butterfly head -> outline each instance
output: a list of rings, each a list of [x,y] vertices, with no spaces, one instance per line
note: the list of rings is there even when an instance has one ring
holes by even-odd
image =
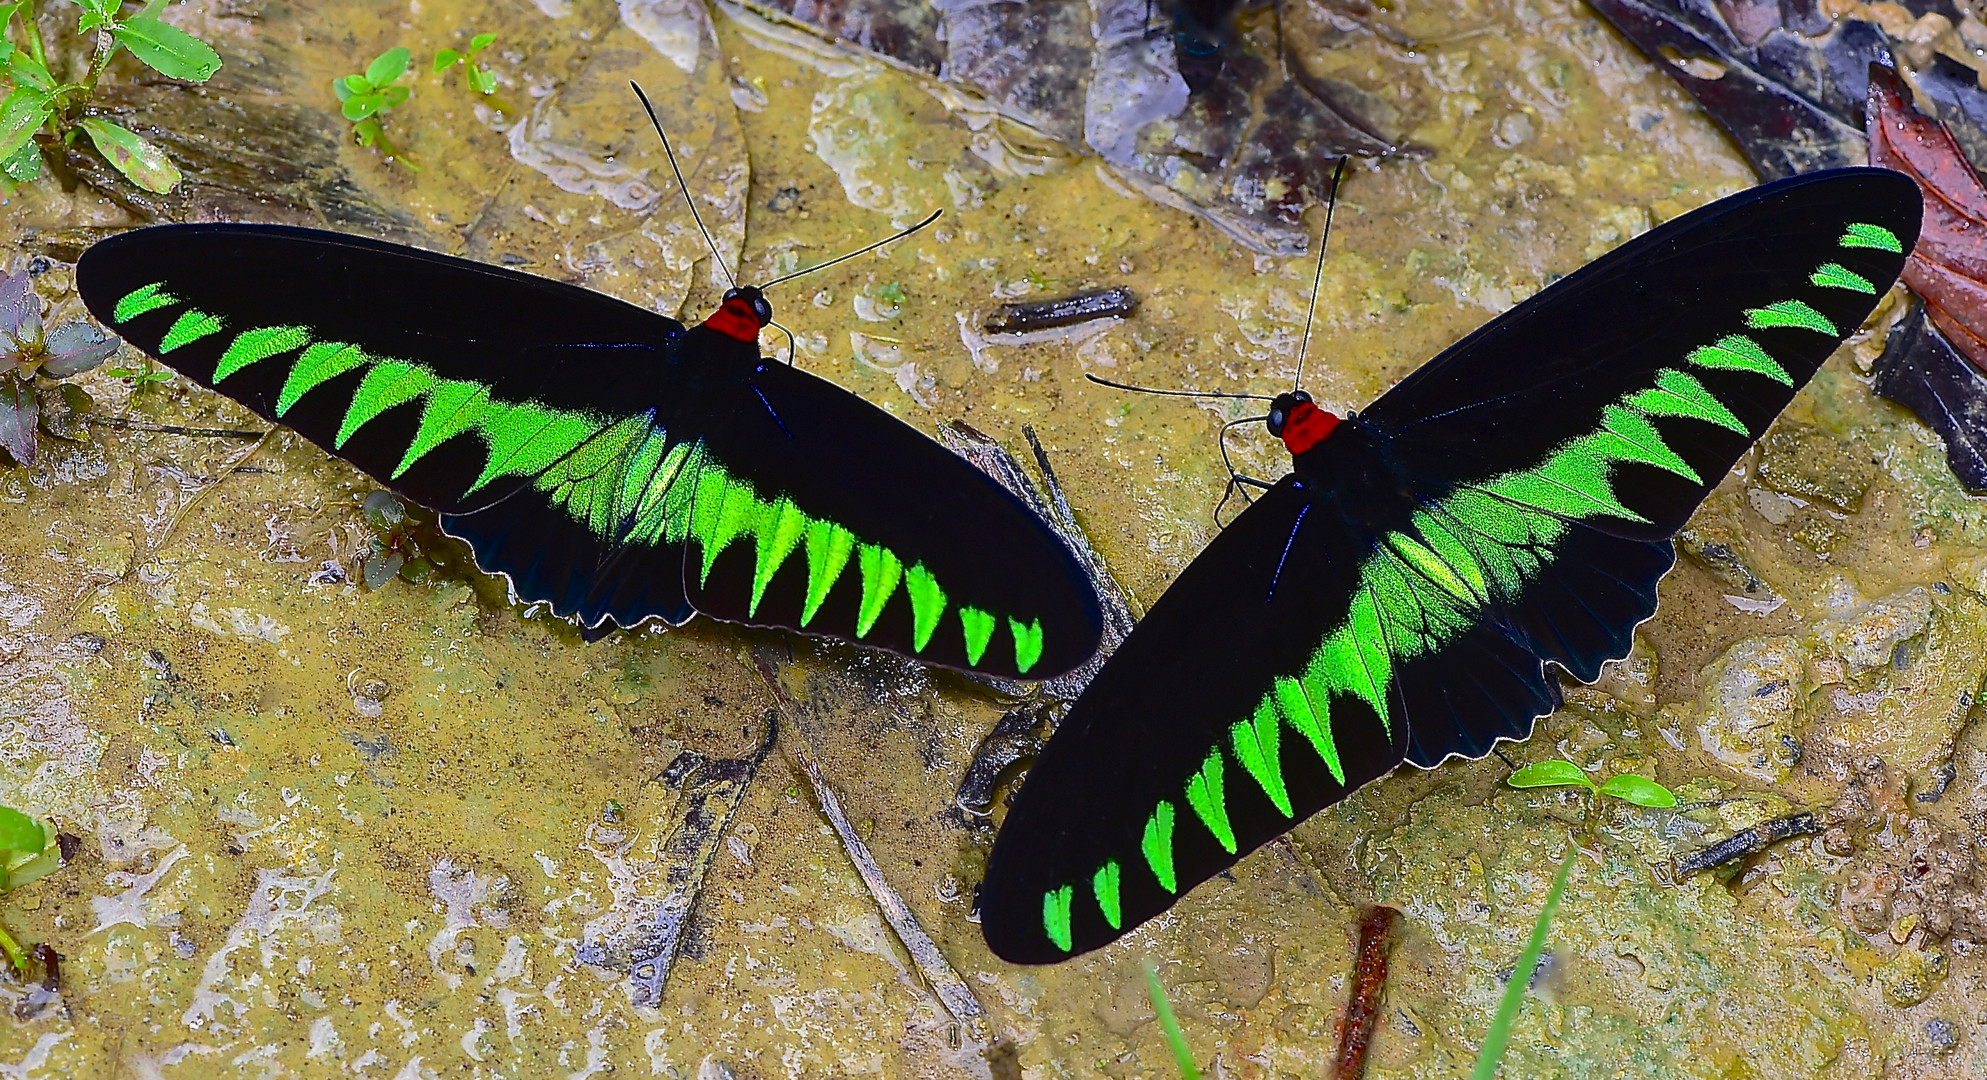
[[[1339,417],[1317,407],[1307,393],[1300,390],[1279,395],[1271,402],[1266,421],[1270,433],[1282,440],[1293,455],[1301,455],[1328,439],[1340,422]]]
[[[772,309],[759,288],[752,286],[742,286],[727,291],[719,308],[703,324],[709,328],[741,342],[757,343],[760,329],[772,321]]]

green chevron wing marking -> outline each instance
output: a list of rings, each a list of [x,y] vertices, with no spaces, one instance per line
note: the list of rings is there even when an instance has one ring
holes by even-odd
[[[959,610],[968,662],[976,666],[984,654],[996,626],[996,618],[992,613],[968,606],[962,606]]]
[[[947,597],[929,570],[920,562],[909,568],[903,576],[913,610],[914,624],[913,646],[915,651],[922,652],[928,643],[946,606]]]
[[[1844,248],[1863,248],[1880,250],[1901,254],[1902,247],[1897,235],[1882,226],[1866,223],[1850,223],[1837,244]]]
[[[1074,891],[1073,886],[1066,885],[1044,894],[1043,916],[1045,932],[1059,948],[1066,952],[1072,947],[1071,917]]]
[[[1624,400],[1626,404],[1648,415],[1687,418],[1717,425],[1741,434],[1750,435],[1744,424],[1696,379],[1683,371],[1664,369],[1657,374],[1656,387],[1632,393]]]
[[[806,556],[808,560],[808,583],[800,625],[804,628],[809,625],[835,582],[839,579],[855,549],[853,533],[837,524],[823,520],[809,522],[806,538]]]
[[[1172,846],[1175,812],[1172,803],[1161,800],[1147,821],[1141,843],[1141,851],[1157,882],[1170,893],[1177,893],[1177,880]]]
[[[217,384],[231,375],[252,364],[270,357],[302,348],[311,341],[308,330],[301,326],[282,326],[247,330],[238,335],[218,361],[213,380]]]
[[[1237,759],[1286,818],[1294,815],[1280,769],[1280,724],[1276,708],[1267,697],[1257,708],[1252,722],[1238,722],[1231,727],[1231,742]]]
[[[1039,660],[1043,647],[1043,629],[1039,618],[1026,625],[1011,616],[1006,622],[1015,645],[1016,667],[1018,672],[1025,675]]]
[[[1093,876],[1093,892],[1107,924],[1114,930],[1122,929],[1121,880],[1121,868],[1117,861],[1109,860]]]
[[[577,414],[554,410],[531,403],[492,408],[480,421],[479,430],[488,445],[488,464],[464,494],[472,493],[503,476],[536,476],[547,470],[600,430],[603,421]]]
[[[856,633],[858,639],[865,637],[872,628],[903,575],[901,563],[893,552],[878,545],[864,544],[859,547],[858,561],[862,582],[862,591]]]
[[[1330,698],[1333,674],[1324,661],[1331,653],[1322,648],[1315,651],[1302,681],[1288,676],[1278,676],[1268,697],[1273,697],[1280,715],[1310,743],[1337,783],[1344,785],[1344,771],[1332,734],[1330,714]]]
[[[1237,853],[1237,846],[1225,805],[1224,782],[1224,759],[1218,746],[1209,753],[1200,770],[1190,780],[1187,787],[1188,801],[1200,819],[1226,851],[1231,854]]]
[[[1689,354],[1687,361],[1698,366],[1713,369],[1747,371],[1766,376],[1788,386],[1794,385],[1791,375],[1757,343],[1741,335],[1727,335],[1712,345],[1700,347]]]
[[[1697,483],[1703,483],[1695,470],[1666,444],[1660,434],[1645,416],[1619,405],[1608,405],[1603,412],[1603,432],[1596,438],[1602,451],[1616,460],[1640,462],[1668,471]]]
[[[783,496],[773,504],[761,506],[753,529],[756,540],[754,581],[747,613],[754,615],[773,576],[803,539],[807,524],[807,518],[790,499]]]
[[[396,360],[381,360],[367,371],[349,406],[334,443],[334,448],[341,448],[361,427],[389,409],[418,398],[435,384],[435,377],[426,368]]]
[[[1818,287],[1844,289],[1874,296],[1876,290],[1874,284],[1866,278],[1834,262],[1822,264],[1810,277],[1810,283]]]
[[[177,319],[159,344],[158,351],[161,356],[185,345],[218,332],[222,329],[222,323],[216,316],[195,310],[188,310]]]
[[[164,291],[164,282],[155,282],[135,290],[118,300],[113,310],[113,321],[120,324],[148,312],[180,303],[178,298]]]
[[[473,429],[490,409],[489,388],[480,383],[458,380],[442,380],[429,390],[416,434],[399,464],[390,476],[397,479],[417,461],[449,438]]]
[[[371,358],[355,345],[333,342],[320,342],[308,346],[292,368],[279,394],[276,410],[277,417],[283,417],[303,395],[327,381],[371,362]]]
[[[1798,299],[1772,303],[1763,308],[1749,309],[1745,313],[1748,327],[1755,329],[1778,328],[1800,328],[1835,337],[1837,332],[1832,323],[1816,309]]]

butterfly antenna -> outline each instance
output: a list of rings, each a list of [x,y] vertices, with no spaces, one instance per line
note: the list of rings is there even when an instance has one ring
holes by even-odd
[[[1349,156],[1341,156],[1334,170],[1331,197],[1327,207],[1327,216],[1320,236],[1318,257],[1300,350],[1296,376],[1292,390],[1301,389],[1302,372],[1307,353],[1318,294],[1320,288],[1328,238],[1332,219]]]
[[[942,209],[934,211],[923,220],[893,235],[877,241],[857,250],[775,279],[760,287],[762,291],[773,286],[857,257],[904,238],[930,225],[942,215]]]
[[[1173,390],[1150,388],[1112,381],[1092,374],[1085,374],[1088,380],[1098,384],[1122,390],[1161,396],[1171,396],[1201,398],[1225,398],[1270,401],[1276,400],[1272,396],[1230,392],[1209,392]]]
[[[783,332],[789,339],[787,366],[793,367],[797,343],[794,335],[791,330],[774,321],[767,324]]]
[[[733,289],[737,287],[736,281],[708,230],[702,221],[667,136],[654,108],[638,84],[631,81],[631,86],[642,104],[663,144],[665,152],[694,220],[707,243],[715,261]]]

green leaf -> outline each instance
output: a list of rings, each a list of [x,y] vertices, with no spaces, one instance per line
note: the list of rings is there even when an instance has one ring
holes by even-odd
[[[397,47],[383,53],[372,61],[365,73],[366,79],[375,87],[383,87],[393,82],[406,72],[411,58],[411,51],[404,47]]]
[[[1593,790],[1595,786],[1580,767],[1569,761],[1555,759],[1532,764],[1519,769],[1507,779],[1507,785],[1516,788],[1533,788],[1557,786],[1584,786]]]
[[[0,164],[0,173],[4,173],[7,179],[15,183],[25,183],[33,181],[40,176],[42,165],[42,158],[39,146],[32,139],[25,143],[10,157]]]
[[[437,53],[434,59],[433,67],[434,73],[439,74],[459,63],[463,62],[464,55],[452,49],[444,48]]]
[[[373,86],[361,75],[350,75],[334,80],[334,92],[341,102],[348,100],[355,95],[373,92]]]
[[[221,63],[219,56],[210,46],[182,30],[157,19],[140,15],[127,20],[113,29],[114,38],[145,64],[170,77],[195,82],[205,82],[219,70]]]
[[[1536,922],[1529,940],[1514,968],[1490,1027],[1487,1032],[1470,1080],[1494,1080],[1512,1028],[1544,948],[1550,924],[1560,902],[1578,851],[1577,847],[1569,847],[1556,881]]]
[[[1634,774],[1622,774],[1613,777],[1599,787],[1599,791],[1604,795],[1615,797],[1639,806],[1663,808],[1677,806],[1678,800],[1672,792],[1657,782]]]
[[[52,90],[57,83],[45,66],[26,51],[15,49],[7,60],[8,73],[17,84],[33,87],[46,91]]]
[[[169,192],[180,182],[181,173],[161,149],[120,125],[92,117],[81,121],[80,126],[88,133],[99,152],[121,173],[142,189],[159,194]]]
[[[1199,1070],[1153,964],[1148,960],[1144,964],[1148,992],[1177,1068],[1184,1080],[1200,1080]]]
[[[115,20],[121,5],[121,0],[78,0],[79,6],[84,10],[79,19],[78,33],[86,33],[99,27],[111,25]]]
[[[34,86],[18,85],[0,104],[0,160],[10,160],[26,145],[30,144],[35,133],[53,113],[53,98]]]
[[[496,89],[496,81],[493,74],[487,70],[478,67],[473,64],[469,66],[467,74],[472,86],[485,95],[493,94]]]
[[[377,119],[369,118],[355,124],[354,133],[360,145],[366,147],[371,147],[382,137],[383,131]]]
[[[16,47],[10,42],[0,38],[0,65],[6,65],[10,63]],[[0,26],[4,26],[4,23],[0,23]]]
[[[384,88],[379,92],[383,102],[381,106],[382,110],[394,108],[406,101],[412,92],[408,86],[392,85]]]
[[[0,851],[18,851],[39,854],[47,845],[45,833],[40,823],[20,811],[0,805]]]
[[[5,875],[7,888],[19,888],[59,870],[62,864],[59,848],[50,847],[31,858],[24,853],[16,853],[21,856],[21,862],[8,867]]]
[[[383,104],[383,95],[373,90],[347,99],[342,108],[343,115],[350,121],[362,121],[379,111]]]
[[[486,33],[473,36],[470,43],[469,56],[472,58],[493,43],[497,35]]]

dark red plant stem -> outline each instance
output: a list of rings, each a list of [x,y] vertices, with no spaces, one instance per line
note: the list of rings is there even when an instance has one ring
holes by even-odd
[[[1364,1073],[1367,1053],[1380,1018],[1379,1004],[1388,976],[1388,960],[1392,945],[1392,932],[1399,919],[1399,912],[1389,907],[1376,905],[1367,909],[1361,924],[1353,974],[1351,994],[1341,1026],[1339,1047],[1334,1058],[1333,1080],[1360,1080]]]

